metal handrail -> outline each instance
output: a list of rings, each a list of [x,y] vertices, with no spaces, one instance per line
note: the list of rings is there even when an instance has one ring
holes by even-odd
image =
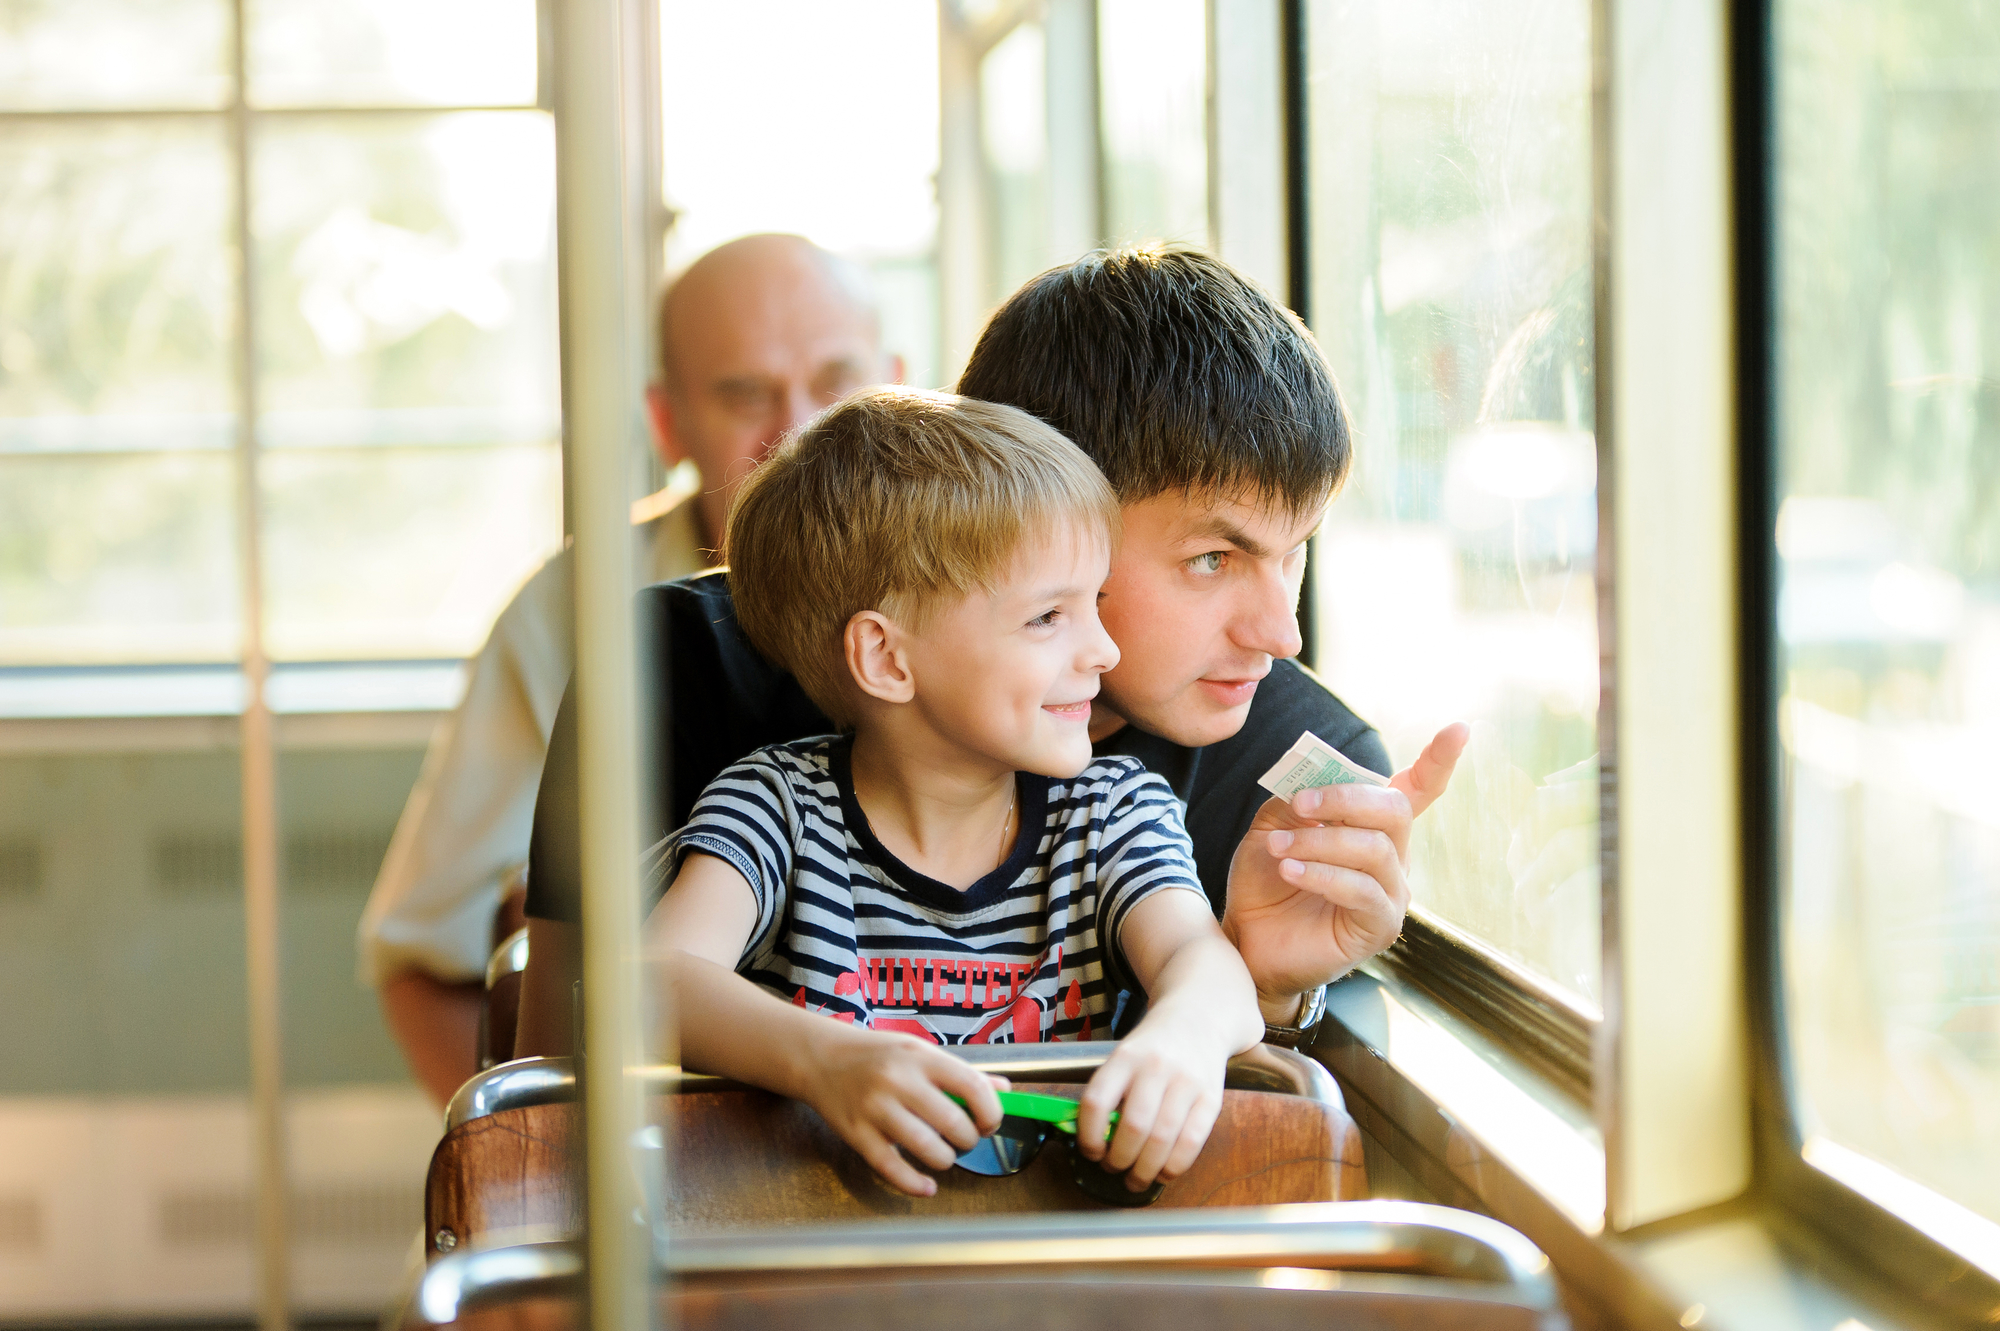
[[[508,975],[519,974],[525,971],[529,954],[528,930],[524,926],[512,934],[497,947],[491,955],[485,971],[485,988],[490,991],[500,979]]]
[[[1553,1312],[1560,1304],[1548,1260],[1528,1239],[1502,1223],[1467,1211],[1413,1202],[1363,1201],[1232,1209],[1083,1215],[1037,1215],[866,1221],[724,1232],[674,1232],[657,1254],[661,1272],[672,1279],[759,1276],[830,1270],[910,1273],[1031,1268],[1057,1273],[1097,1268],[1295,1267],[1450,1279],[1480,1286],[1480,1297]],[[579,1247],[571,1241],[469,1250],[434,1262],[419,1286],[413,1307],[430,1324],[450,1322],[465,1308],[533,1295],[574,1291],[583,1268]]]
[[[478,1073],[461,1086],[446,1111],[446,1132],[473,1120],[508,1109],[574,1101],[577,1096],[572,1058],[562,1056],[515,1059]],[[1087,1080],[1117,1046],[1113,1041],[1067,1043],[954,1046],[950,1052],[983,1071],[1024,1081],[1079,1082]],[[1297,1052],[1263,1044],[1228,1060],[1224,1085],[1231,1089],[1263,1091],[1296,1095],[1337,1106],[1345,1105],[1337,1085],[1325,1068]],[[741,1083],[664,1064],[634,1070],[648,1095],[668,1095],[743,1088]]]

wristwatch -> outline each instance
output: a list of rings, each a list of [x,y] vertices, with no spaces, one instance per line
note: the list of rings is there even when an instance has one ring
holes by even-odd
[[[1304,995],[1296,1026],[1285,1026],[1266,1023],[1263,1042],[1289,1049],[1297,1049],[1307,1041],[1325,1014],[1327,988],[1323,985]]]

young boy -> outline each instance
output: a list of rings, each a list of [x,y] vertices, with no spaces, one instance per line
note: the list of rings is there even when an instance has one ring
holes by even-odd
[[[1172,791],[1133,758],[1091,758],[1091,699],[1120,654],[1097,619],[1120,507],[1098,468],[1059,433],[1017,409],[916,390],[875,389],[844,400],[758,468],[742,488],[728,523],[729,582],[742,628],[847,734],[765,747],[712,781],[684,827],[660,846],[653,881],[673,880],[647,924],[647,951],[673,990],[682,1061],[807,1101],[894,1187],[924,1197],[937,1185],[914,1164],[944,1170],[1002,1117],[991,1083],[938,1045],[1105,1037],[1120,986],[1143,988],[1150,1011],[1086,1088],[1077,1128],[1082,1149],[1139,1190],[1192,1164],[1218,1113],[1225,1059],[1257,1042],[1264,1030],[1250,976],[1210,913]]]

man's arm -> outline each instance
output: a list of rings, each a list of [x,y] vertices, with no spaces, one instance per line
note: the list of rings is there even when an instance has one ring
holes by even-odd
[[[419,971],[404,971],[383,982],[378,991],[386,1022],[402,1050],[412,1072],[441,1110],[446,1106],[459,1087],[477,1071],[477,1033],[486,995],[480,982],[450,983]]]
[[[1388,947],[1400,934],[1410,895],[1407,878],[1410,823],[1442,795],[1471,732],[1462,722],[1442,729],[1414,764],[1393,776],[1388,787],[1340,785],[1299,792],[1290,804],[1274,798],[1264,804],[1232,858],[1223,931],[1237,947],[1256,984],[1259,1006],[1269,1024],[1290,1025],[1297,1019],[1305,995]]]
[[[574,1043],[573,991],[576,981],[581,978],[581,929],[576,925],[530,916],[527,923],[529,947],[528,963],[523,978],[513,1057],[558,1056],[572,1054]]]

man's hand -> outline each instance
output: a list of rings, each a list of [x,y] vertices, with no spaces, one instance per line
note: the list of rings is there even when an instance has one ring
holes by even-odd
[[[1275,798],[1266,802],[1232,858],[1223,930],[1237,947],[1256,985],[1265,1021],[1284,1025],[1297,1018],[1301,996],[1386,948],[1399,935],[1409,900],[1407,876],[1410,822],[1443,794],[1471,732],[1464,723],[1455,723],[1441,730],[1416,761],[1383,787],[1349,784],[1299,791],[1290,804]]]
[[[950,1169],[958,1156],[999,1127],[1003,1114],[992,1079],[935,1046],[911,1035],[837,1027],[821,1018],[831,1030],[815,1033],[803,1096],[885,1181],[911,1196],[926,1197],[936,1193],[936,1181],[912,1166],[906,1155],[936,1170]],[[952,1101],[953,1094],[964,1100],[966,1108]]]

